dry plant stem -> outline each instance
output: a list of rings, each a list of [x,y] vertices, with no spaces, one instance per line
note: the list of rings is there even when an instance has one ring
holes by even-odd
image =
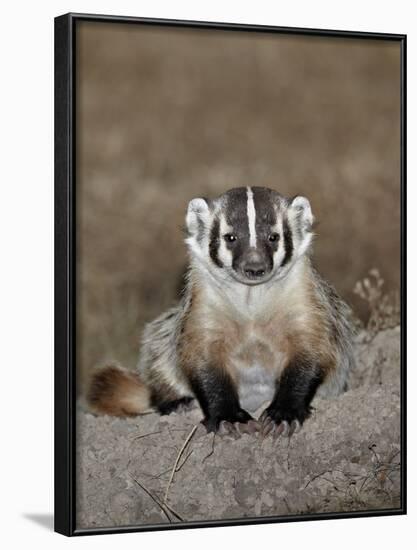
[[[185,521],[185,519],[176,512],[171,506],[166,503],[164,505],[177,519],[181,521]]]
[[[166,505],[167,500],[170,487],[178,465],[178,463],[185,449],[193,436],[199,425],[200,424],[196,424],[191,431],[184,442],[177,456],[176,460],[172,469],[170,477],[167,485],[163,502],[164,505]]]
[[[158,506],[164,514],[170,523],[172,523],[172,521],[163,504],[161,504],[157,498],[140,482],[131,474],[129,472],[129,475],[136,484],[151,497],[151,498]]]
[[[210,452],[203,458],[202,462],[203,464],[206,460],[207,459],[214,454],[215,441],[216,433],[217,432],[214,432],[212,442],[212,447]]]
[[[137,440],[140,439],[153,435],[159,434],[162,432],[160,431],[154,431],[156,432],[151,432],[141,435],[143,434],[136,435],[138,434],[134,434],[132,437],[133,440]]]
[[[304,490],[314,481],[325,474],[331,472],[328,470],[326,470],[312,477],[307,483],[304,488]]]

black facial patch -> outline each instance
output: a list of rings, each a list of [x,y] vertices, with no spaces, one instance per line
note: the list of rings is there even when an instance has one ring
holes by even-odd
[[[225,214],[226,222],[233,228],[233,232],[237,234],[240,240],[245,239],[249,242],[249,230],[247,212],[247,189],[243,187],[239,188],[236,188],[229,191],[225,194],[227,198]]]
[[[253,196],[253,204],[255,212],[256,252],[258,256],[258,261],[267,272],[273,269],[273,256],[278,247],[283,245],[280,238],[270,241],[269,239],[272,229],[277,223],[277,212],[283,197],[278,193],[270,189],[255,186],[250,188]],[[244,271],[248,258],[254,254],[250,252],[250,231],[248,215],[248,188],[243,187],[230,190],[226,194],[226,202],[225,215],[227,223],[232,227],[233,234],[237,237],[237,241],[230,243],[226,242],[226,246],[232,253],[232,266],[235,271]]]
[[[222,268],[223,264],[220,259],[218,255],[219,248],[220,244],[220,222],[218,218],[215,218],[212,225],[210,233],[209,248],[209,253],[212,260],[218,267]]]
[[[260,187],[252,187],[251,189],[253,194],[256,216],[256,228],[257,234],[264,235],[269,234],[270,227],[275,225],[277,220],[276,217],[276,211],[274,207],[277,202],[279,195],[272,190]]]
[[[282,267],[286,265],[291,259],[293,255],[293,249],[294,251],[292,232],[287,219],[286,216],[283,221],[283,235],[284,239],[285,255],[281,264]]]
[[[271,228],[277,224],[277,216],[276,207],[279,203],[280,195],[274,191],[263,187],[252,187],[256,216],[256,223],[257,245],[258,249],[263,251],[263,254],[270,269],[273,269],[273,254],[277,251],[280,244],[280,239],[278,238],[274,241],[270,241],[269,237],[271,233]]]
[[[232,268],[237,271],[241,262],[242,257],[249,248],[249,228],[247,212],[247,189],[243,187],[229,190],[226,194],[226,199],[225,216],[227,224],[232,227],[232,232],[238,239],[234,242],[226,242],[226,246],[232,253]]]

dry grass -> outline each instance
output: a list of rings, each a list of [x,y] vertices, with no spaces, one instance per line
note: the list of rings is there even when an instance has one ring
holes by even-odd
[[[287,195],[304,194],[310,198],[317,220],[316,264],[367,323],[370,305],[352,292],[356,281],[363,279],[371,268],[378,266],[387,292],[399,292],[399,217],[400,50],[397,44],[388,42],[313,38],[149,28],[124,25],[83,23],[79,35],[77,170],[79,240],[78,363],[81,373],[109,358],[130,366],[135,365],[139,336],[144,323],[175,301],[186,259],[181,232],[187,201],[197,195],[216,195],[233,186],[252,184],[271,186]]]
[[[367,304],[370,313],[366,325],[366,329],[370,339],[380,331],[388,328],[392,328],[400,324],[400,298],[398,290],[392,290],[388,292],[384,292],[384,280],[381,276],[378,269],[374,268],[369,271],[369,275],[362,280],[357,282],[354,288],[354,293],[361,297]]]

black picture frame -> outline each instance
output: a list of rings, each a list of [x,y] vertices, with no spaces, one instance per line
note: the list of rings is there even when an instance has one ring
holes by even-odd
[[[406,51],[407,35],[395,34],[296,28],[128,17],[70,13],[55,18],[55,415],[55,531],[68,536],[207,527],[360,517],[406,514],[406,294]],[[75,56],[77,23],[81,21],[111,22],[140,25],[203,29],[217,29],[258,33],[279,33],[312,36],[354,38],[396,41],[401,45],[401,443],[401,508],[352,512],[318,513],[310,515],[291,515],[283,517],[240,518],[242,519],[154,525],[77,529],[75,523],[75,474],[76,470],[75,447],[76,424],[75,419],[76,376],[75,369],[75,301],[77,285],[75,263],[77,223],[75,205],[77,191],[75,177],[75,107],[76,103],[75,86]]]

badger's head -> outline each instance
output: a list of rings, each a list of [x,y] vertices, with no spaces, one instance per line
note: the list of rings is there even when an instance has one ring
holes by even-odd
[[[193,259],[212,273],[223,278],[232,278],[242,284],[253,285],[284,277],[299,258],[306,253],[311,243],[313,217],[308,199],[298,196],[292,199],[287,199],[275,191],[261,187],[243,187],[229,190],[218,198],[213,200],[197,198],[190,201],[186,217],[187,235],[186,241]]]

